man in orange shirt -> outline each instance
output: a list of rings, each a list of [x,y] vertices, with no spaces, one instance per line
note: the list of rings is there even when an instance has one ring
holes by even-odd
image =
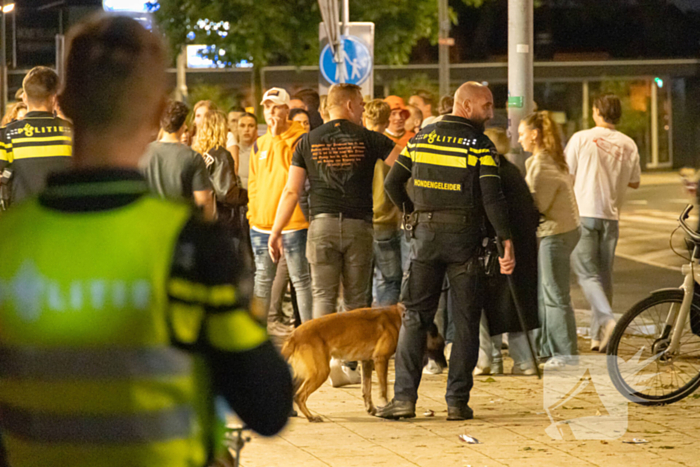
[[[407,143],[415,134],[413,131],[408,131],[405,127],[406,121],[410,116],[410,112],[407,108],[402,98],[397,96],[392,95],[384,99],[385,102],[390,105],[391,113],[388,126],[384,133],[388,137],[395,142],[397,146],[404,147]]]
[[[287,180],[294,150],[298,141],[305,132],[300,123],[288,120],[290,97],[286,90],[279,88],[272,88],[265,93],[261,103],[264,109],[264,117],[268,127],[267,133],[259,138],[254,144],[251,156],[248,184],[249,195],[248,214],[251,242],[255,259],[254,297],[258,303],[254,308],[260,320],[266,320],[270,304],[271,291],[276,272],[276,266],[268,252],[268,240],[274,223],[278,205]],[[309,224],[297,203],[289,222],[282,228],[282,242],[291,280],[294,286],[302,322],[311,318],[312,308],[312,297],[310,271],[306,255],[307,232]]]

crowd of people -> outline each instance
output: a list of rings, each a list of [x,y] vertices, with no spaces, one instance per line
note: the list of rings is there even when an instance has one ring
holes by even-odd
[[[184,115],[178,120],[179,130],[192,136],[192,149],[181,143],[177,149],[200,153],[210,170],[219,216],[234,221],[242,255],[250,253],[254,266],[254,294],[258,318],[277,330],[337,311],[396,304],[401,300],[401,284],[411,264],[411,241],[405,230],[407,215],[415,210],[413,196],[396,203],[384,185],[396,152],[405,149],[424,127],[435,124],[454,111],[454,97],[441,98],[439,114],[433,111],[433,96],[420,89],[405,103],[401,97],[392,96],[363,103],[355,88],[343,85],[322,98],[313,90],[304,90],[291,97],[283,87],[266,91],[261,102],[267,131],[257,138],[255,115],[233,108],[227,119],[208,100],[195,104],[192,127],[186,128]],[[500,172],[511,172],[505,192],[520,184],[520,192],[512,195],[511,204],[531,215],[515,221],[516,258],[522,258],[519,289],[525,298],[539,361],[531,362],[525,333],[514,325],[497,324],[499,318],[486,311],[481,321],[480,354],[475,374],[503,374],[502,330],[507,328],[513,375],[533,375],[538,362],[543,369],[557,369],[577,362],[577,329],[569,289],[571,262],[592,308],[591,349],[604,352],[613,329],[611,273],[619,211],[626,186],[638,187],[640,171],[639,156],[632,140],[614,129],[621,116],[621,103],[615,95],[601,95],[593,105],[596,128],[576,133],[564,150],[562,131],[549,112],[540,111],[527,116],[519,127],[519,141],[525,151],[532,154],[520,175],[508,161],[510,150],[505,130],[493,127],[483,130],[493,143]],[[445,278],[438,320],[450,352],[455,334],[449,278]],[[502,278],[491,286],[484,309],[495,308],[508,299],[492,297],[509,293]],[[355,364],[345,362],[334,386],[360,381]],[[145,174],[158,193],[168,196],[161,188],[164,169],[146,168]],[[290,316],[282,310],[282,296],[291,289],[297,316]],[[204,134],[219,134],[218,141],[202,144]],[[177,141],[163,121],[163,138]],[[226,166],[227,184],[215,183]],[[431,363],[423,370],[429,373],[442,371]],[[187,196],[198,204],[196,190],[189,189]],[[239,193],[234,202],[227,201],[226,193]],[[486,228],[479,234],[486,237],[498,233]],[[602,188],[600,174],[605,174],[609,184]],[[175,159],[165,155],[161,165]],[[182,108],[184,104],[173,102],[169,106]]]
[[[512,163],[505,129],[486,127],[494,112],[493,96],[486,86],[471,81],[437,103],[428,91],[418,90],[406,101],[397,95],[365,102],[358,85],[334,84],[326,97],[306,88],[292,95],[280,86],[266,90],[261,102],[266,130],[259,136],[257,115],[235,106],[226,115],[211,101],[199,101],[191,109],[182,102],[161,100],[165,90],[162,65],[162,47],[143,28],[123,17],[88,22],[75,31],[68,56],[66,82],[59,94],[59,77],[48,67],[36,67],[24,78],[21,97],[4,118],[0,144],[1,194],[6,211],[0,218],[2,282],[38,273],[48,285],[35,289],[37,310],[23,310],[27,297],[0,305],[0,345],[18,348],[6,357],[24,363],[33,345],[77,352],[83,360],[106,365],[106,356],[85,348],[100,342],[131,349],[159,347],[203,358],[212,370],[215,388],[253,428],[268,434],[281,429],[279,410],[288,410],[291,385],[288,373],[257,322],[247,319],[244,280],[253,277],[251,313],[264,326],[293,326],[340,311],[402,303],[406,306],[397,350],[395,399],[376,413],[385,418],[413,417],[421,372],[441,371],[422,363],[426,327],[436,319],[448,345],[450,366],[447,391],[448,419],[463,420],[473,416],[468,404],[473,374],[503,374],[502,343],[506,331],[515,375],[533,375],[537,364],[550,371],[577,364],[577,328],[568,288],[571,263],[592,309],[591,349],[604,352],[615,324],[612,312],[612,266],[617,239],[619,212],[626,187],[638,188],[641,162],[634,142],[614,128],[623,114],[618,97],[601,94],[593,103],[594,128],[575,133],[564,147],[561,129],[547,110],[530,114],[519,124],[519,143],[529,156],[523,173]],[[115,336],[105,330],[119,321],[67,320],[91,336],[69,332],[59,318],[68,309],[101,308],[106,285],[96,277],[116,280],[107,310],[119,316],[126,299],[167,319],[151,331]],[[25,405],[0,395],[1,425],[9,453],[30,449],[17,436],[17,417],[42,417],[32,410],[54,397],[49,386],[39,388]],[[360,382],[356,362],[335,362],[334,386]],[[515,319],[505,275],[512,275],[524,306],[527,330]],[[55,362],[57,377],[94,378],[91,369],[62,368],[60,358],[43,353],[48,362]],[[268,397],[269,407],[250,392],[278,380],[286,389]],[[164,360],[171,369],[142,367],[145,379],[163,370],[175,376],[177,355],[143,357]],[[166,412],[179,403],[198,405],[197,394],[185,391],[162,405]],[[38,423],[25,434],[38,443],[52,436]],[[295,305],[294,318],[282,311],[283,296],[289,288]],[[116,405],[112,412],[127,424],[120,411],[146,411],[143,405]],[[151,205],[145,191],[183,203]],[[535,339],[539,362],[531,361],[527,348],[527,332]],[[111,435],[106,423],[91,434],[93,440]],[[112,396],[119,400],[119,388],[92,381]],[[46,446],[42,452],[49,465],[58,451]],[[193,217],[180,207],[190,205],[201,211]],[[88,232],[95,237],[85,242],[78,232]],[[100,406],[86,394],[83,404]],[[168,299],[148,300],[165,291]],[[125,351],[126,362],[139,356]],[[67,434],[59,442],[76,442]]]

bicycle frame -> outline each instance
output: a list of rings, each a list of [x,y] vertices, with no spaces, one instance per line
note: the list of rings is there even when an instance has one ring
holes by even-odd
[[[682,267],[682,272],[685,276],[683,284],[681,288],[684,292],[684,297],[679,312],[676,312],[675,307],[672,307],[667,317],[662,338],[668,338],[668,331],[672,332],[670,344],[664,352],[667,355],[673,355],[677,352],[680,345],[681,337],[683,330],[689,318],[690,312],[694,297],[695,283],[700,280],[700,268],[695,263],[695,259],[691,263]],[[695,257],[695,250],[692,256]],[[697,245],[694,250],[698,249]]]
[[[668,356],[670,357],[676,354],[680,345],[681,337],[684,327],[688,321],[692,304],[694,299],[696,282],[700,282],[700,267],[696,258],[700,257],[700,247],[698,242],[700,235],[689,227],[685,221],[688,218],[693,206],[689,204],[678,219],[681,227],[694,242],[694,246],[690,262],[682,267],[681,272],[685,277],[681,288],[684,292],[684,297],[681,305],[678,311],[672,306],[666,319],[664,329],[659,341],[667,339],[669,334],[672,333],[670,342],[667,348],[661,353],[660,357]]]

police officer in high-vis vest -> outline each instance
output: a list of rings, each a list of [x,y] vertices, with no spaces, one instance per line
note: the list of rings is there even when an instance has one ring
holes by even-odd
[[[477,361],[479,344],[479,325],[483,295],[479,282],[478,249],[487,218],[503,242],[505,253],[500,262],[502,274],[510,274],[515,266],[505,199],[501,187],[495,147],[483,133],[484,123],[493,116],[493,96],[487,87],[475,82],[467,82],[456,91],[453,113],[426,127],[410,140],[386,178],[385,185],[386,192],[395,204],[411,215],[404,226],[411,237],[411,254],[409,267],[405,274],[401,299],[406,308],[401,326],[396,354],[395,398],[391,403],[377,411],[377,416],[393,419],[415,417],[415,404],[423,366],[423,354],[427,330],[435,315],[445,274],[449,278],[452,310],[456,333],[450,358],[446,397],[449,421],[474,418],[468,403],[473,382],[472,373]],[[412,176],[413,200],[407,194],[405,184]]]
[[[159,39],[132,19],[115,16],[92,19],[74,29],[67,56],[65,86],[58,98],[62,109],[74,124],[73,169],[53,175],[38,198],[31,198],[0,216],[0,431],[10,467],[41,466],[143,466],[174,467],[207,466],[220,446],[213,401],[216,394],[223,396],[247,426],[267,436],[282,429],[291,410],[292,388],[289,370],[260,327],[251,317],[236,278],[239,268],[228,234],[217,225],[205,223],[186,205],[150,197],[145,180],[137,173],[137,162],[156,132],[166,101],[165,55]]]

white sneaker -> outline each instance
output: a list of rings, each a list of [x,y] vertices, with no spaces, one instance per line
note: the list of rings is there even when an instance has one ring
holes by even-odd
[[[489,367],[480,368],[482,367],[476,367],[473,372],[473,376],[490,375],[491,373],[491,368]]]
[[[354,370],[347,366],[343,365],[342,368],[343,373],[345,374],[349,382],[348,384],[359,384],[361,381],[361,372],[358,365]]]
[[[361,375],[359,369],[360,368],[353,370],[344,365],[342,361],[332,358],[330,364],[330,371],[329,382],[334,387],[341,387],[353,384],[358,384],[361,380]]]
[[[520,364],[515,364],[512,369],[512,375],[531,376],[537,374],[537,370],[530,365],[526,364],[522,365]]]
[[[444,371],[443,370],[433,359],[429,359],[428,362],[423,369],[423,373],[426,374],[430,374],[435,375],[440,374]]]
[[[330,372],[328,381],[330,385],[334,387],[338,387],[342,386],[341,382],[345,381],[346,377],[342,369],[342,361],[332,358],[330,362]]]
[[[559,357],[552,357],[546,362],[540,365],[540,369],[546,371],[557,371],[566,368],[566,363],[564,359]]]
[[[496,362],[492,363],[490,367],[490,371],[492,375],[503,375],[504,373],[503,364],[502,360],[501,362]]]

